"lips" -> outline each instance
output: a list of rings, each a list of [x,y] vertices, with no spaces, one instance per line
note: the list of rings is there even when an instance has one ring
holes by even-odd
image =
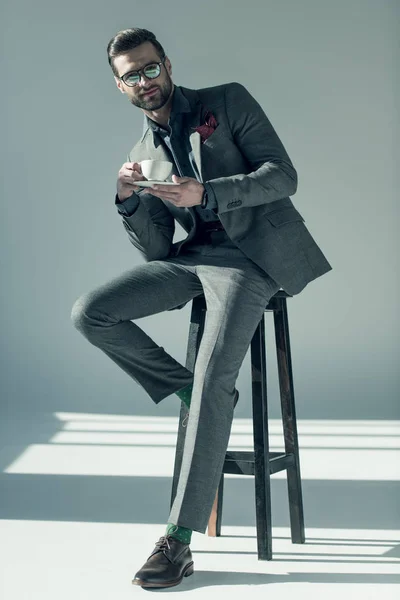
[[[143,96],[150,95],[151,95],[159,89],[155,87],[150,89],[145,92],[144,92]]]

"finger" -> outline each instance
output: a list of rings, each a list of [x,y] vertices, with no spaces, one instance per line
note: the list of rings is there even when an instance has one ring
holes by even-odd
[[[130,179],[136,180],[139,181],[146,181],[146,178],[141,174],[135,171],[132,171],[130,174]]]
[[[177,185],[167,185],[169,186],[157,185],[151,186],[151,189],[157,191],[165,193],[170,193],[168,192],[175,193],[181,193],[181,187],[178,183]]]
[[[141,178],[137,179],[129,176],[125,176],[121,178],[120,177],[120,182],[124,185],[138,185],[142,180]]]
[[[174,174],[173,173],[172,178],[175,183],[186,183],[190,181],[196,181],[198,180],[188,177],[180,177]]]
[[[136,162],[134,162],[133,161],[132,166],[133,171],[140,172],[138,173],[142,174],[142,171],[140,163]]]
[[[124,171],[128,171],[130,172],[135,171],[141,173],[142,173],[140,163],[134,162],[128,162],[123,164],[120,170],[121,172]]]
[[[182,195],[180,190],[178,190],[174,191],[174,190],[169,188],[169,185],[168,187],[161,190],[155,188],[154,189],[152,185],[149,189],[150,192],[155,195],[159,195],[165,197],[170,196],[173,198],[177,198],[181,196]]]
[[[138,191],[144,188],[140,188],[140,186],[134,185],[124,184],[121,189],[125,190],[129,190],[130,193]]]
[[[125,177],[127,178],[122,178],[120,179],[120,183],[124,186],[136,186],[140,185],[141,181],[140,179],[136,180],[131,177]]]
[[[126,179],[127,180],[146,180],[146,179],[142,174],[135,171],[130,170],[126,170],[121,172],[121,177]]]

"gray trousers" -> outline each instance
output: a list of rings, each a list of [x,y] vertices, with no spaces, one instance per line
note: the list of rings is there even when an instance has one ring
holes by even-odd
[[[245,255],[223,232],[211,233],[212,242],[207,244],[195,243],[184,245],[179,256],[150,262],[136,266],[97,288],[81,296],[74,304],[71,317],[76,328],[94,345],[105,353],[145,390],[155,403],[193,383],[193,389],[182,462],[176,497],[167,522],[205,533],[222,470],[232,424],[235,383],[253,335],[270,298],[279,290],[280,286]],[[133,320],[168,310],[192,299],[204,293],[207,307],[205,326],[193,374],[153,341]]]

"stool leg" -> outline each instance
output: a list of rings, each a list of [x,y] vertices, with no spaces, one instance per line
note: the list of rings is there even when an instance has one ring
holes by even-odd
[[[258,556],[258,560],[272,560],[272,533],[271,510],[270,474],[269,457],[268,419],[267,404],[267,383],[264,314],[252,339],[251,346],[252,399],[253,409],[254,462],[255,480],[256,520]]]
[[[290,344],[286,298],[279,298],[278,303],[278,310],[274,310],[274,320],[277,354],[282,416],[286,454],[293,454],[294,464],[287,469],[287,479],[289,503],[292,543],[304,543],[305,539],[303,505],[301,483],[299,452],[296,418]]]
[[[205,320],[205,312],[206,306],[204,296],[198,296],[193,299],[188,339],[186,361],[186,368],[194,372],[196,358],[204,328]],[[188,411],[186,406],[182,401],[179,422],[178,433],[175,456],[174,469],[171,496],[171,509],[173,504],[176,494],[183,455],[184,441],[185,443],[186,428],[181,425]]]
[[[224,474],[222,473],[218,489],[215,498],[210,517],[208,524],[208,536],[213,537],[219,537],[221,534],[222,508],[223,500]]]

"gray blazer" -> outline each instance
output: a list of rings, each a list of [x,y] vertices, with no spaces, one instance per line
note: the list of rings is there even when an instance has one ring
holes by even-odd
[[[254,262],[266,272],[290,295],[298,294],[308,283],[332,269],[330,265],[304,224],[304,219],[288,197],[296,193],[297,186],[297,173],[284,147],[262,108],[245,87],[238,83],[230,83],[197,90],[180,87],[193,111],[188,115],[190,129],[203,124],[206,111],[211,110],[219,125],[203,144],[199,132],[193,131],[190,135],[190,142],[202,181],[211,183],[219,207],[217,215],[231,240]],[[147,262],[175,255],[181,246],[193,238],[196,227],[194,208],[182,208],[160,199],[145,191],[141,193],[139,206],[131,216],[121,216],[131,242],[143,255]],[[138,162],[147,159],[170,160],[163,146],[148,125],[145,117],[143,135],[128,155],[128,160]],[[175,219],[188,234],[185,239],[174,243]]]

